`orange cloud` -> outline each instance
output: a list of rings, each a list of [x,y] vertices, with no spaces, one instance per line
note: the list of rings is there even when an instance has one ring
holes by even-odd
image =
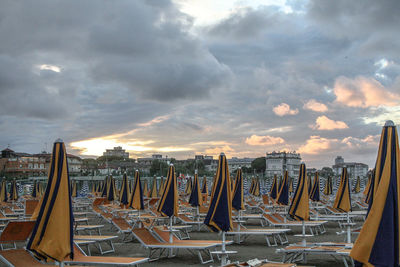
[[[298,109],[291,110],[290,105],[289,105],[285,103],[281,103],[280,105],[274,107],[273,110],[274,113],[279,116],[291,115],[295,115],[299,113]]]
[[[310,127],[317,130],[329,130],[340,129],[344,129],[348,128],[348,126],[345,122],[341,121],[336,121],[332,120],[325,116],[319,116],[316,120],[316,124]]]
[[[322,103],[318,102],[314,99],[312,99],[310,100],[304,104],[303,108],[309,110],[311,110],[317,112],[324,112],[328,111],[328,109],[326,105]]]
[[[228,145],[224,145],[224,146],[215,147],[213,148],[209,148],[205,150],[205,154],[208,155],[216,156],[220,155],[221,152],[224,152],[226,154],[230,152],[234,152],[234,149],[232,148]]]
[[[350,148],[362,148],[368,145],[371,146],[377,147],[379,145],[380,135],[369,135],[364,138],[348,137],[347,137],[342,140],[341,143],[345,144]]]
[[[391,92],[386,89],[381,83],[374,79],[360,76],[352,80],[344,76],[337,78],[333,90],[336,96],[336,101],[345,105],[352,107],[363,107],[363,108],[375,106],[394,106],[399,105],[400,101],[400,95]]]
[[[334,146],[332,145],[337,144],[338,140],[336,139],[329,139],[318,136],[310,136],[310,138],[305,142],[307,143],[299,147],[298,152],[302,153],[303,154],[317,154],[321,152],[321,151],[325,151],[330,149]]]
[[[252,135],[251,137],[247,138],[246,138],[245,142],[250,145],[257,146],[268,146],[277,144],[281,144],[285,142],[285,140],[284,139],[280,137],[264,136]]]

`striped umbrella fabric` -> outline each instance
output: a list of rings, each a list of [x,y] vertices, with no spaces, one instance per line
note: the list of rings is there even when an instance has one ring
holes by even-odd
[[[148,197],[149,193],[148,187],[148,183],[146,179],[144,182],[143,191],[143,196]]]
[[[195,173],[194,177],[193,184],[191,192],[189,199],[189,204],[193,207],[197,207],[202,206],[202,198],[200,188],[200,186],[197,173]]]
[[[257,179],[256,178],[254,187],[253,191],[253,195],[257,197],[261,196],[260,195],[260,181],[261,180]]]
[[[311,178],[312,177],[308,176],[308,190],[310,197],[311,195],[312,187],[312,183]]]
[[[106,196],[108,201],[114,201],[116,198],[116,194],[115,179],[111,176],[110,175],[107,191],[107,196]]]
[[[77,183],[76,181],[72,181],[72,197],[77,197]]]
[[[161,213],[165,216],[171,217],[174,216],[178,216],[178,195],[177,180],[175,172],[175,168],[173,164],[170,164],[166,181],[165,180],[164,188],[159,204],[157,208],[157,211]]]
[[[240,210],[244,210],[244,189],[243,182],[242,169],[239,167],[237,170],[235,181],[235,183],[232,200],[232,206],[235,210],[239,211]]]
[[[294,187],[293,182],[294,184],[294,179],[290,179],[289,186],[289,193],[292,193],[294,191]]]
[[[184,191],[186,195],[187,195],[191,194],[192,188],[192,179],[189,177],[187,180],[186,184],[185,191]]]
[[[110,182],[111,177],[109,176],[107,176],[104,181],[102,189],[101,197],[107,197],[107,193],[109,188]]]
[[[165,184],[163,177],[161,176],[160,180],[160,184],[158,194],[159,197],[161,197],[164,190]]]
[[[309,201],[308,186],[308,182],[306,170],[306,166],[303,162],[300,166],[300,171],[296,189],[291,205],[290,204],[289,215],[291,216],[297,220],[305,220],[303,221],[309,220]]]
[[[61,262],[68,256],[73,259],[73,216],[71,200],[70,184],[65,146],[61,140],[57,140],[54,144],[48,179],[48,184],[40,204],[40,210],[31,236],[27,245],[27,249],[31,251],[39,258],[47,261],[54,260]]]
[[[322,192],[326,195],[331,195],[333,193],[332,182],[332,177],[328,176],[328,178],[327,178],[325,183],[324,192]]]
[[[277,198],[277,203],[283,205],[288,205],[289,203],[289,190],[288,173],[289,172],[285,171],[283,181],[280,183],[282,184],[278,193]]]
[[[125,205],[129,204],[129,188],[127,175],[128,174],[124,173],[122,181],[121,189],[120,191],[119,198],[120,204]]]
[[[371,174],[369,174],[368,180],[363,192],[363,196],[364,195],[366,196],[368,193],[369,189],[371,185],[371,179],[372,181],[371,176]]]
[[[319,174],[317,171],[315,174],[313,186],[311,192],[310,199],[313,201],[320,201],[320,185]]]
[[[8,200],[7,184],[5,179],[4,178],[1,185],[0,196],[0,201],[3,202],[7,202]]]
[[[133,191],[130,197],[129,207],[130,207],[137,210],[142,210],[144,209],[143,192],[141,183],[140,179],[140,175],[138,170],[135,171],[135,175],[134,182]]]
[[[253,195],[254,190],[255,186],[255,179],[256,178],[252,177],[251,184],[249,189],[249,193]]]
[[[219,231],[223,231],[225,232],[233,229],[232,222],[232,202],[231,198],[232,196],[230,187],[228,163],[225,155],[222,153],[220,154],[214,189],[214,193],[212,198],[210,204],[204,223],[212,230],[216,232]]]
[[[353,189],[352,192],[357,193],[359,193],[361,190],[361,186],[360,177],[358,176],[357,175],[357,179]]]
[[[393,122],[388,121],[382,129],[380,144],[375,169],[375,181],[373,201],[370,203],[370,207],[369,213],[355,242],[350,255],[354,260],[358,261],[357,265],[372,266],[399,266],[400,232],[400,207],[399,203],[400,197],[400,156],[398,134]]]
[[[10,200],[14,201],[18,200],[19,197],[18,196],[17,184],[15,179],[14,179],[11,184],[10,195]]]
[[[275,200],[277,197],[278,190],[277,189],[277,178],[275,174],[273,180],[273,181],[270,192],[270,197]]]
[[[208,191],[207,178],[205,175],[203,178],[202,190],[201,193],[204,194],[208,195]]]
[[[155,175],[153,178],[152,188],[151,186],[151,191],[149,193],[149,197],[152,198],[157,198],[158,194],[157,189],[157,179]]]
[[[333,208],[335,208],[343,212],[347,212],[351,211],[351,200],[350,189],[348,172],[346,167],[343,167],[339,187],[337,192],[336,193],[335,200],[333,206]]]

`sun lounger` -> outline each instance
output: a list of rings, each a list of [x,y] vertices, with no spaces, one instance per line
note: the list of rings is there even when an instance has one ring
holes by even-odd
[[[66,259],[63,264],[71,264],[92,265],[99,266],[103,265],[122,266],[134,266],[148,261],[148,258],[136,257],[111,257],[91,256],[87,256],[78,246],[74,246],[74,260]]]
[[[132,230],[134,236],[142,245],[144,247],[149,250],[149,261],[159,260],[164,254],[169,252],[172,250],[186,249],[192,252],[196,252],[202,264],[213,262],[213,258],[210,249],[217,247],[215,244],[198,244],[194,243],[188,244],[173,242],[162,242],[155,238],[148,229],[142,228],[137,228]],[[203,259],[203,254],[209,257],[208,261]]]
[[[125,218],[117,217],[119,218],[115,217],[113,218],[112,219],[112,224],[117,228],[119,233],[123,234],[123,241],[126,242],[131,241],[127,238],[132,235],[132,227]]]
[[[263,214],[263,218],[265,219],[267,223],[273,226],[284,227],[290,228],[295,227],[302,227],[303,223],[300,221],[289,221],[283,222],[279,220],[275,217],[270,214]],[[323,224],[327,222],[328,221],[306,221],[304,225],[306,225],[304,226],[310,230],[311,235],[314,235],[314,231],[317,235],[318,231],[323,234],[326,230],[322,228]]]
[[[48,264],[42,263],[34,258],[29,252],[24,249],[14,249],[12,250],[0,251],[0,259],[6,266],[13,267],[25,266],[34,267],[38,267],[49,266]]]
[[[177,217],[182,223],[188,225],[197,226],[198,231],[200,231],[201,227],[204,225],[203,221],[197,221],[190,219],[188,216],[181,214],[180,213]]]
[[[30,218],[32,215],[35,209],[39,202],[39,200],[33,199],[27,199],[26,201],[25,199],[24,210],[25,218]]]
[[[75,232],[85,231],[90,233],[91,231],[95,231],[99,234],[97,235],[101,235],[100,229],[105,226],[103,225],[79,225],[75,226]]]
[[[286,233],[292,230],[288,229],[274,228],[273,229],[263,228],[254,228],[248,229],[242,226],[241,228],[236,227],[235,226],[236,230],[233,230],[226,233],[228,235],[232,235],[236,237],[237,237],[237,243],[241,243],[242,242],[248,237],[254,235],[264,235],[268,246],[278,246],[278,240],[281,245],[288,243],[288,241]],[[269,239],[272,238],[272,240]]]
[[[80,240],[91,241],[95,241],[97,246],[99,250],[102,255],[108,253],[115,252],[115,249],[112,240],[113,240],[119,237],[117,236],[112,236],[94,235],[74,235],[74,240]],[[111,248],[108,250],[104,250],[102,246],[101,247],[101,243],[106,243]]]
[[[16,242],[25,242],[29,237],[34,227],[35,223],[35,221],[12,221],[7,224],[0,236],[0,246],[3,251],[4,249],[3,244],[9,243],[13,243],[13,247],[11,248],[15,249],[16,247]]]
[[[209,244],[222,245],[222,241],[220,240],[182,240],[177,237],[178,236],[172,235],[172,239],[174,243],[191,244],[196,244],[194,243],[201,244]],[[170,233],[168,231],[168,227],[163,226],[165,227],[154,227],[152,230],[161,240],[165,242],[169,242]],[[226,241],[224,244],[229,245],[233,243],[233,241]]]
[[[277,249],[276,253],[282,253],[284,254],[282,262],[287,262],[306,261],[306,257],[308,254],[319,255],[330,255],[334,257],[340,255],[346,267],[348,266],[346,258],[350,258],[345,254],[339,252],[343,251],[348,249],[347,248],[339,246],[304,246],[292,245],[284,248]],[[350,259],[351,263],[353,261]]]

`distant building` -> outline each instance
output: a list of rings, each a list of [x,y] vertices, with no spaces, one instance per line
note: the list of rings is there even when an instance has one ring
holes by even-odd
[[[0,161],[0,171],[5,175],[11,177],[17,177],[40,176],[47,175],[50,166],[51,158],[51,154],[44,152],[37,154],[32,154],[16,152],[8,148],[2,150]],[[70,174],[77,174],[81,173],[82,163],[82,158],[69,154],[67,154],[68,169]]]
[[[296,177],[299,175],[301,160],[300,154],[293,152],[275,152],[275,151],[271,153],[266,153],[266,176],[271,177],[275,175],[282,175],[286,169],[290,177]]]
[[[128,159],[129,157],[129,152],[126,152],[121,146],[117,146],[112,149],[107,149],[105,150],[107,151],[103,152],[103,156],[110,157],[120,157]]]
[[[367,164],[354,162],[345,162],[343,158],[344,157],[338,156],[335,159],[335,163],[332,167],[335,176],[336,175],[341,175],[343,167],[347,167],[348,175],[349,173],[349,178],[353,179],[357,178],[357,176],[363,177],[367,177],[368,172],[368,168],[369,168]]]
[[[231,157],[233,158],[226,160],[228,161],[228,165],[229,169],[231,172],[238,169],[239,167],[243,167],[250,168],[251,166],[251,164],[254,159],[255,158],[243,158]]]

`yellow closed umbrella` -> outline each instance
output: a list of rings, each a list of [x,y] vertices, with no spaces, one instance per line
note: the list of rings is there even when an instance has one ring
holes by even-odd
[[[72,209],[69,176],[67,165],[67,160],[65,146],[62,140],[58,139],[54,144],[48,179],[48,184],[45,192],[40,202],[40,207],[35,226],[31,236],[27,245],[27,249],[33,252],[39,258],[48,261],[55,260],[61,262],[67,257],[73,258],[73,214]]]

